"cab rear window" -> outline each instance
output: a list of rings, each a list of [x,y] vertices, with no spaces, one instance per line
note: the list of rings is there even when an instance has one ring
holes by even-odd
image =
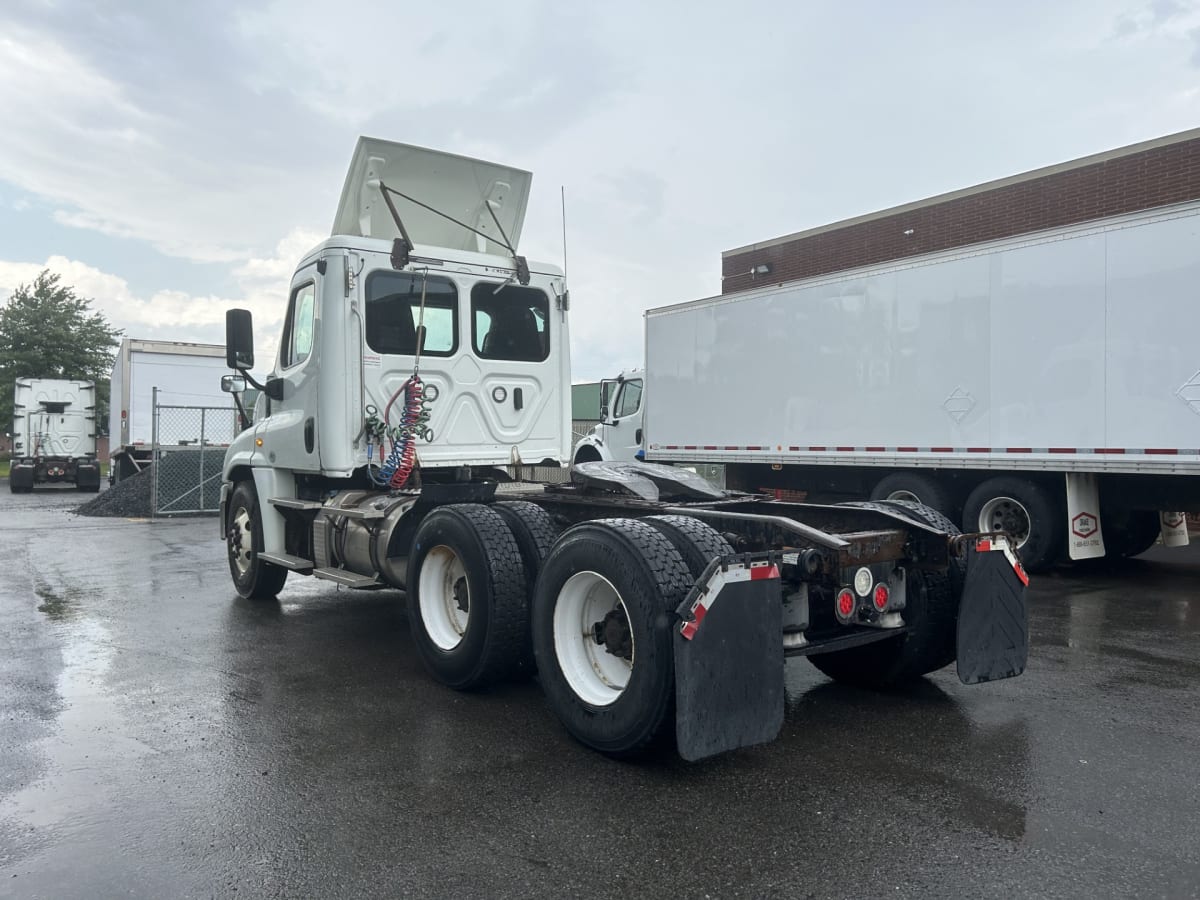
[[[471,292],[472,339],[475,354],[483,359],[537,362],[545,360],[549,354],[549,299],[542,290],[509,284],[485,283],[475,284]]]
[[[426,335],[422,355],[449,356],[456,352],[458,331],[457,310],[458,297],[456,285],[447,278],[416,273],[379,270],[368,276],[366,287],[366,340],[369,347],[379,354],[416,355],[417,324],[421,321],[422,290],[424,293],[424,324]]]

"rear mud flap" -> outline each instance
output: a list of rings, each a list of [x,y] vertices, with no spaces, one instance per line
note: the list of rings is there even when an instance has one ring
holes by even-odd
[[[1025,670],[1028,653],[1028,615],[1026,599],[1026,583],[1015,557],[1010,560],[1007,550],[980,550],[968,544],[967,573],[959,610],[957,629],[957,672],[963,684],[974,684],[1016,676]]]
[[[10,471],[10,487],[23,489],[32,488],[35,481],[35,470],[33,466],[29,465],[12,467]]]
[[[692,609],[682,626],[674,628],[674,658],[676,681],[676,729],[678,753],[689,762],[738,748],[771,741],[781,730],[784,713],[784,660],[782,636],[782,600],[778,569],[772,564],[722,566],[721,561],[713,561],[686,604]]]

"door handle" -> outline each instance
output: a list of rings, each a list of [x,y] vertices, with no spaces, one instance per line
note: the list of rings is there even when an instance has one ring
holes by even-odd
[[[523,407],[523,389],[519,387],[513,389],[513,395],[514,409],[520,411]]]
[[[313,416],[306,419],[304,426],[304,441],[306,452],[311,454],[315,446],[315,426]]]

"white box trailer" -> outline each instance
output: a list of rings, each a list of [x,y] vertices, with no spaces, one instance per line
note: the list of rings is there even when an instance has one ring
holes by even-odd
[[[151,461],[154,435],[154,404],[156,395],[160,406],[218,408],[231,410],[229,422],[233,421],[231,399],[221,389],[221,376],[228,373],[223,345],[124,338],[112,368],[110,415],[110,482],[133,476]],[[174,444],[186,444],[200,441],[199,416],[186,434],[175,428],[162,441]],[[230,433],[221,443],[229,443]]]
[[[96,491],[99,487],[99,468],[96,456],[96,438],[95,417],[96,393],[94,382],[84,380],[29,378],[20,377],[15,380],[10,488],[13,493],[28,493],[37,484],[62,483],[73,484],[81,491]]]
[[[660,463],[725,463],[728,486],[749,490],[804,491],[810,496],[918,500],[938,508],[972,532],[1002,528],[1019,536],[1026,565],[1042,568],[1069,554],[1073,558],[1143,552],[1162,534],[1167,542],[1187,541],[1178,510],[1200,510],[1200,203],[1190,203],[647,311],[646,318],[645,457]]]

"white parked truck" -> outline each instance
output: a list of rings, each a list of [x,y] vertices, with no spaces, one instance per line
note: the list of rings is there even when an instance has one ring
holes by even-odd
[[[961,535],[935,511],[914,503],[803,505],[717,491],[698,477],[671,467],[595,462],[573,467],[571,484],[542,485],[510,481],[525,465],[564,465],[570,458],[568,296],[562,270],[517,254],[531,175],[509,167],[364,137],[354,154],[331,236],[305,256],[293,276],[278,358],[262,386],[247,374],[254,364],[251,316],[245,309],[227,313],[228,390],[255,384],[264,392],[253,424],[234,439],[225,457],[221,526],[234,586],[243,598],[274,598],[294,572],[352,588],[405,590],[413,648],[434,678],[458,690],[537,672],[552,709],[575,738],[605,753],[628,756],[666,739],[690,760],[774,738],[783,720],[785,656],[805,656],[835,679],[876,686],[906,681],[957,661],[959,678],[968,684],[1020,674],[1026,662],[1027,634],[1024,572],[1000,535]]]
[[[12,493],[29,493],[38,484],[74,484],[79,491],[98,492],[100,481],[95,422],[96,389],[92,381],[67,379],[16,378],[14,394],[13,448],[10,469],[10,489]]]
[[[808,500],[863,497],[917,501],[940,511],[968,531],[1004,530],[1019,544],[1022,561],[1033,571],[1062,559],[1137,555],[1161,537],[1170,545],[1188,542],[1182,512],[1200,510],[1200,203],[1190,203],[656,309],[646,313],[646,369],[612,381],[603,422],[576,447],[576,458],[631,459],[641,445],[647,462],[724,464],[727,486],[749,491],[806,492]]]
[[[136,474],[151,462],[154,422],[154,402],[175,407],[219,407],[232,410],[231,402],[221,388],[221,379],[228,371],[225,361],[225,349],[222,345],[124,338],[121,344],[112,368],[110,415],[110,482],[117,482]],[[199,417],[187,417],[193,421],[186,433],[174,427],[169,437],[172,443],[200,442]],[[226,422],[218,432],[227,437],[230,429]]]

